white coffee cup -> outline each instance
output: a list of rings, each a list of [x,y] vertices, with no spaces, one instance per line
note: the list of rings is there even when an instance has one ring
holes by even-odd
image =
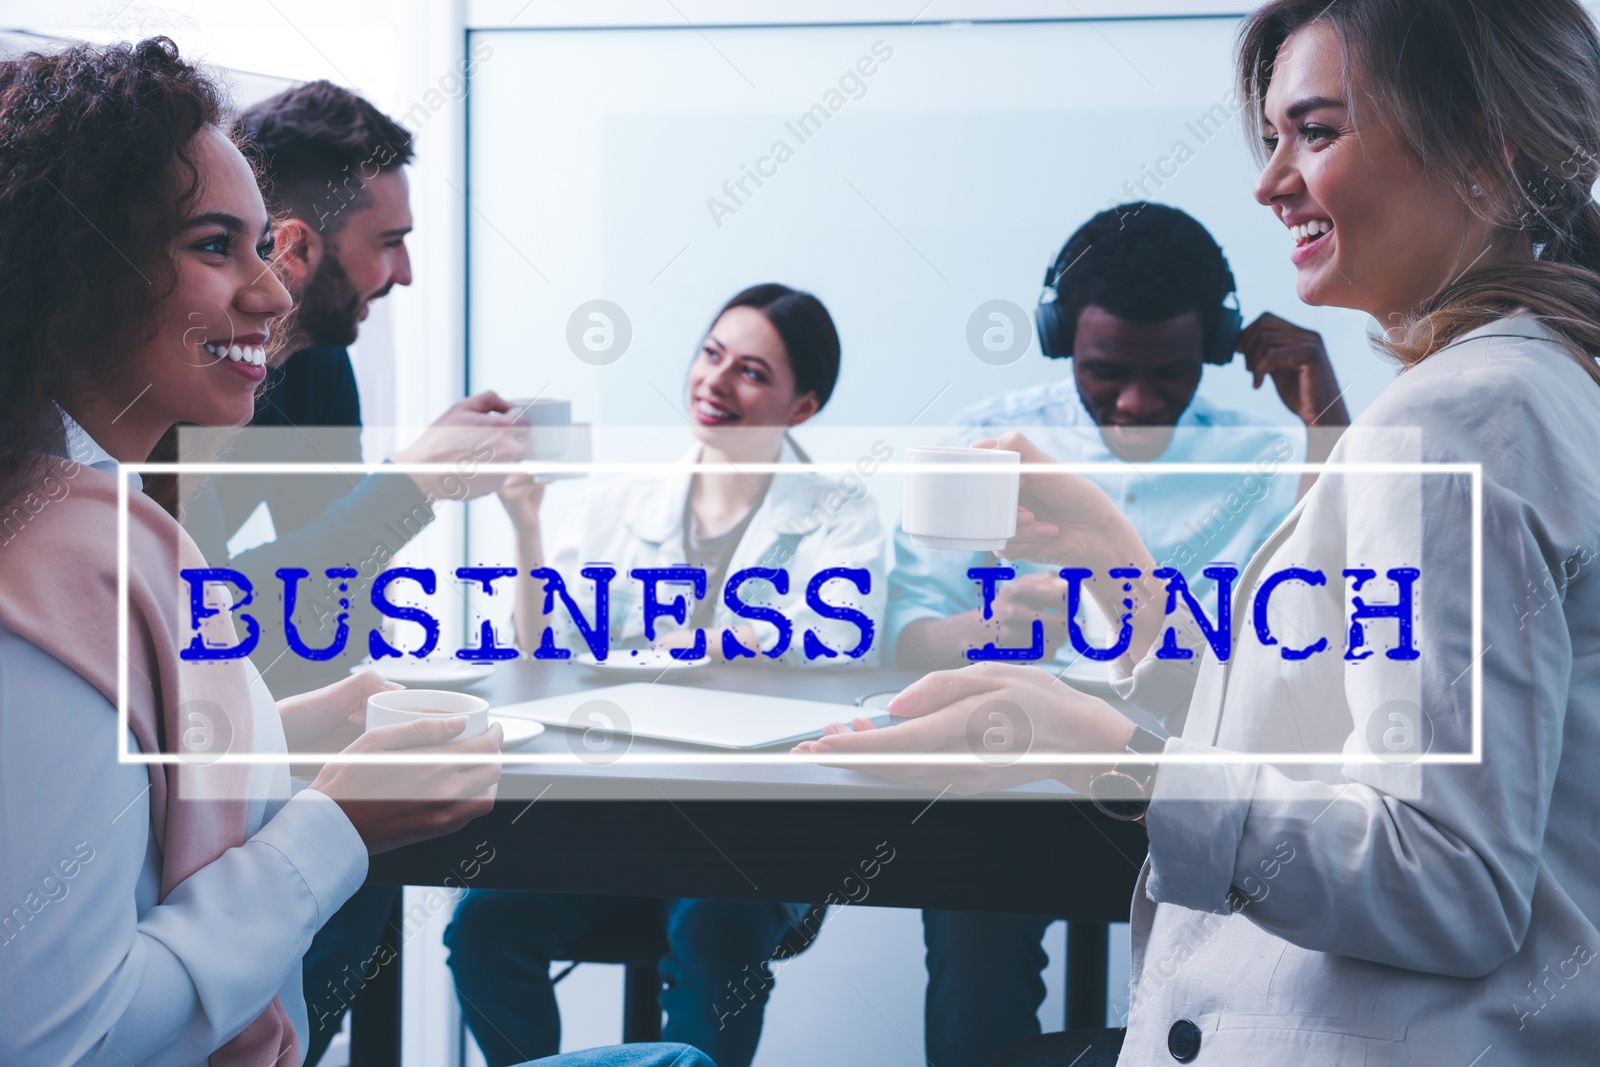
[[[583,422],[574,422],[568,426],[560,428],[564,434],[561,451],[556,456],[542,457],[565,463],[579,464],[593,462],[593,441],[592,424]],[[580,478],[585,476],[580,472],[548,472],[533,476],[534,480],[541,483],[546,483],[560,479]]]
[[[969,551],[999,551],[1015,534],[1020,481],[1020,453],[1009,450],[930,446],[906,448],[905,455],[908,464],[922,463],[970,466],[973,472],[957,471],[908,470],[904,480],[902,526],[916,546]]]
[[[420,719],[439,719],[465,716],[467,723],[459,738],[478,737],[488,729],[489,702],[477,696],[444,690],[404,689],[374,694],[368,697],[365,729],[370,730],[379,727],[411,722]]]
[[[564,458],[569,446],[569,438],[572,421],[570,400],[550,397],[539,397],[525,400],[510,400],[511,414],[527,427],[532,459],[557,460]]]

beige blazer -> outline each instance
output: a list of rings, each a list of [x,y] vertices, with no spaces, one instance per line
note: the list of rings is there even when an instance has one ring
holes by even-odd
[[[1517,314],[1478,330],[1398,376],[1349,430],[1330,464],[1481,464],[1481,487],[1466,473],[1404,473],[1381,467],[1327,473],[1243,570],[1233,600],[1233,650],[1224,664],[1210,650],[1188,662],[1148,658],[1116,682],[1123,693],[1182,729],[1167,750],[1189,761],[1161,766],[1147,820],[1151,847],[1132,906],[1133,971],[1124,1064],[1171,1064],[1183,1036],[1200,1041],[1194,1064],[1472,1065],[1600,1064],[1600,579],[1600,388],[1533,317]],[[1416,566],[1414,661],[1389,656],[1400,643],[1395,619],[1360,619],[1363,658],[1350,658],[1352,602],[1397,603],[1389,568]],[[1326,586],[1286,580],[1256,614],[1263,578],[1289,567],[1324,570]],[[1474,589],[1473,514],[1481,516],[1481,587]],[[1377,571],[1359,592],[1342,573],[1347,568]],[[1474,642],[1474,601],[1481,602],[1481,638]],[[1321,639],[1325,650],[1285,659]],[[1228,753],[1256,754],[1255,762],[1228,761]]]

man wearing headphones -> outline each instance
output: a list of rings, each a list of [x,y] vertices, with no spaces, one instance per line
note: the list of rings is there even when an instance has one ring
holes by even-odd
[[[1277,474],[1285,462],[1323,460],[1349,417],[1320,336],[1266,312],[1242,331],[1232,272],[1210,232],[1188,214],[1164,205],[1136,201],[1098,213],[1071,236],[1048,271],[1036,318],[1041,347],[1048,358],[1071,359],[1072,377],[1001,394],[955,415],[950,443],[963,445],[1019,428],[1057,461],[1121,465],[1115,473],[1090,475],[1127,514],[1159,563],[1180,569],[1198,597],[1211,587],[1199,570],[1212,561],[1244,562],[1293,505],[1302,480]],[[1066,583],[1049,568],[1017,563],[1018,580],[1000,583],[989,619],[984,619],[980,585],[967,577],[968,567],[997,565],[994,555],[919,549],[902,530],[896,536],[896,563],[889,580],[888,619],[899,665],[913,670],[965,666],[968,651],[992,641],[999,647],[1028,645],[1034,618],[1046,622],[1045,666],[1067,667],[1074,661],[1063,617]],[[1204,367],[1231,363],[1237,351],[1258,388],[1270,378],[1284,403],[1308,428],[1309,451],[1297,432],[1204,400],[1198,393]],[[1161,474],[1160,466],[1173,463],[1246,463],[1251,474]]]
[[[1099,213],[1072,235],[1048,271],[1035,322],[1045,356],[1071,359],[1071,378],[998,395],[955,416],[957,445],[1019,429],[1060,462],[1115,464],[1115,472],[1089,474],[1128,515],[1158,563],[1181,570],[1195,596],[1210,601],[1215,589],[1200,571],[1211,562],[1245,563],[1313,480],[1282,476],[1278,468],[1301,457],[1322,462],[1349,418],[1320,336],[1267,313],[1242,330],[1232,273],[1218,244],[1197,220],[1169,206],[1135,201]],[[940,1067],[988,1067],[1003,1049],[1040,1033],[1036,1014],[1046,992],[1041,973],[1048,960],[1039,942],[1054,917],[928,910],[924,914],[929,980],[926,997],[926,1057]],[[1017,562],[1017,579],[1000,584],[986,619],[979,584],[967,576],[968,567],[997,566],[994,555],[918,549],[901,530],[896,535],[896,564],[889,581],[888,621],[900,667],[928,670],[966,665],[971,648],[1029,646],[1034,619],[1045,620],[1045,667],[1061,673],[1075,668],[1064,615],[1066,583],[1053,569]],[[1283,402],[1307,428],[1306,435],[1209,402],[1197,395],[1205,365],[1229,365],[1238,352],[1257,389],[1270,378]],[[1248,463],[1245,474],[1161,473],[1171,463]]]

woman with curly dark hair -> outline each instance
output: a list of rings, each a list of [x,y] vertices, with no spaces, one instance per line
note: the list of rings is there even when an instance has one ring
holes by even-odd
[[[367,696],[388,686],[370,673],[276,704],[247,659],[194,662],[182,652],[237,642],[225,604],[190,603],[178,569],[205,566],[195,545],[129,474],[125,514],[119,516],[118,463],[141,463],[174,424],[237,425],[249,420],[275,325],[292,304],[269,264],[273,235],[254,172],[225,131],[219,92],[162,37],[131,45],[82,47],[0,63],[0,629],[0,988],[0,1063],[299,1065],[306,1029],[300,961],[315,931],[365,879],[368,854],[455,830],[490,807],[498,777],[499,727],[465,740],[463,720],[444,718],[359,732]],[[431,753],[444,744],[479,761],[398,766],[331,762],[307,789],[293,792],[284,752]],[[681,1049],[597,1055],[594,1063],[665,1064]],[[127,554],[119,576],[119,531]]]

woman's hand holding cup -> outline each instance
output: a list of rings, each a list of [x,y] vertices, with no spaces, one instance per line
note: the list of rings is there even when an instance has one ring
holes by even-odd
[[[1135,565],[1148,554],[1132,525],[1097,484],[1080,475],[1066,472],[1028,472],[1028,466],[1057,462],[1018,431],[1011,431],[999,438],[974,442],[974,448],[994,448],[1021,453],[1022,471],[1016,533],[999,552],[1003,557],[1059,566],[1086,566],[1100,571],[1107,567]]]
[[[1136,662],[1151,647],[1162,620],[1159,597],[1161,586],[1152,576],[1157,565],[1133,525],[1098,485],[1083,476],[1067,472],[1026,472],[1029,466],[1056,462],[1018,431],[1010,431],[998,439],[975,442],[975,448],[998,448],[1021,453],[1022,471],[1016,533],[999,552],[1001,556],[1061,567],[1088,567],[1097,579],[1084,585],[1114,629],[1127,607],[1122,600],[1131,597],[1134,629],[1129,653]],[[1130,591],[1123,591],[1122,583],[1107,579],[1110,568],[1134,568],[1142,575]],[[1153,602],[1157,610],[1143,610]]]
[[[376,708],[369,702],[366,732],[342,750],[344,755],[405,755],[406,761],[336,762],[326,765],[311,786],[336,800],[373,854],[451,833],[491,810],[502,768],[499,759],[503,737],[500,725],[487,723],[487,702],[460,694],[402,690],[374,694],[374,702],[406,694],[411,708]],[[412,757],[431,754],[477,758],[456,762],[413,762]],[[461,701],[474,701],[483,707],[463,707]]]

